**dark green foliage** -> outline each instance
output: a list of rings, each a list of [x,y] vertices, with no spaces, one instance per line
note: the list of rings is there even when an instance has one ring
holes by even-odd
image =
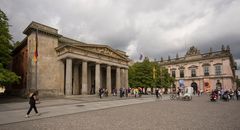
[[[3,68],[3,66],[0,62],[0,86],[3,85],[3,86],[7,86],[13,83],[19,83],[19,75],[18,77],[15,73]]]
[[[238,87],[240,87],[240,79],[236,79],[237,88]]]
[[[13,48],[12,43],[11,45],[12,37],[9,32],[9,28],[8,19],[4,12],[0,10],[0,85],[2,85],[6,86],[14,83],[18,83],[19,81],[19,77],[14,73],[8,70],[7,71],[7,67],[11,60],[11,55],[10,55]]]
[[[12,38],[9,32],[9,28],[7,16],[6,17],[5,13],[0,10],[0,63],[2,63],[5,68],[8,65],[11,58],[10,54],[12,49],[13,49],[13,47],[10,42],[12,39]]]
[[[129,69],[129,83],[130,87],[143,87],[147,88],[148,87],[152,88],[157,87],[161,87],[168,88],[173,84],[174,80],[169,74],[166,68],[163,68],[159,66],[160,65],[154,62],[150,62],[149,59],[145,58],[146,59],[142,62],[138,62],[132,65]],[[154,72],[155,74],[155,79],[154,76]],[[154,70],[155,67],[155,72]]]

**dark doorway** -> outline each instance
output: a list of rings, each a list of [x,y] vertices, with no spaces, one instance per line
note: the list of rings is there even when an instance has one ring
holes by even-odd
[[[221,90],[222,89],[222,85],[219,80],[217,80],[216,87],[217,90]]]
[[[197,94],[198,86],[196,82],[192,82],[191,87],[193,87],[193,93],[195,96],[196,92]]]

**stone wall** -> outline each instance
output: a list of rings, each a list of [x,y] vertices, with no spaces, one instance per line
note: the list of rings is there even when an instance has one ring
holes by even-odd
[[[36,65],[31,59],[31,63],[29,67],[30,68],[31,68],[29,72],[30,76],[30,81],[31,81],[29,85],[30,89],[35,89],[39,90],[39,94],[42,95],[63,95],[64,93],[64,64],[62,61],[58,61],[57,59],[57,55],[55,49],[58,45],[58,38],[54,36],[45,34],[46,33],[38,33],[38,51],[37,72],[37,87],[36,84]],[[28,37],[29,47],[29,58],[32,59],[34,55],[34,52],[36,44],[36,32],[32,32]]]

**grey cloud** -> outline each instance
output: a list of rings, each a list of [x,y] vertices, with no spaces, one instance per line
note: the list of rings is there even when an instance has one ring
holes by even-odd
[[[22,40],[23,36],[22,32],[31,21],[35,21],[57,28],[61,34],[82,41],[93,43],[100,43],[107,44],[117,49],[121,49],[125,51],[129,51],[130,57],[134,59],[138,59],[140,53],[144,53],[145,56],[149,56],[153,58],[160,59],[161,56],[165,58],[169,55],[174,58],[178,52],[180,56],[184,56],[188,48],[193,45],[197,47],[202,51],[206,51],[211,47],[215,50],[219,50],[222,44],[230,45],[233,54],[236,59],[240,59],[239,42],[240,44],[240,19],[238,15],[240,12],[240,1],[232,0],[203,0],[199,1],[185,0],[178,1],[174,0],[164,1],[166,0],[141,0],[107,0],[103,1],[93,0],[70,0],[66,1],[50,0],[2,0],[0,7],[7,15],[10,21],[11,26],[10,31],[13,35],[15,41]]]

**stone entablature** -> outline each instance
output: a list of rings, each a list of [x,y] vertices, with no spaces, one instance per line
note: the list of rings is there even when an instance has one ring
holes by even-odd
[[[58,59],[67,58],[65,57],[70,56],[66,54],[76,54],[74,58],[77,58],[77,55],[82,55],[80,56],[88,57],[89,60],[96,61],[103,63],[104,63],[104,61],[108,62],[112,62],[116,64],[120,64],[118,65],[125,68],[128,68],[128,64],[129,60],[127,57],[122,56],[111,50],[107,47],[101,46],[102,47],[94,46],[86,46],[76,45],[72,44],[72,45],[67,44],[69,45],[64,45],[56,48],[57,53],[59,57]],[[98,60],[101,59],[101,61]],[[85,60],[87,60],[86,58]]]

